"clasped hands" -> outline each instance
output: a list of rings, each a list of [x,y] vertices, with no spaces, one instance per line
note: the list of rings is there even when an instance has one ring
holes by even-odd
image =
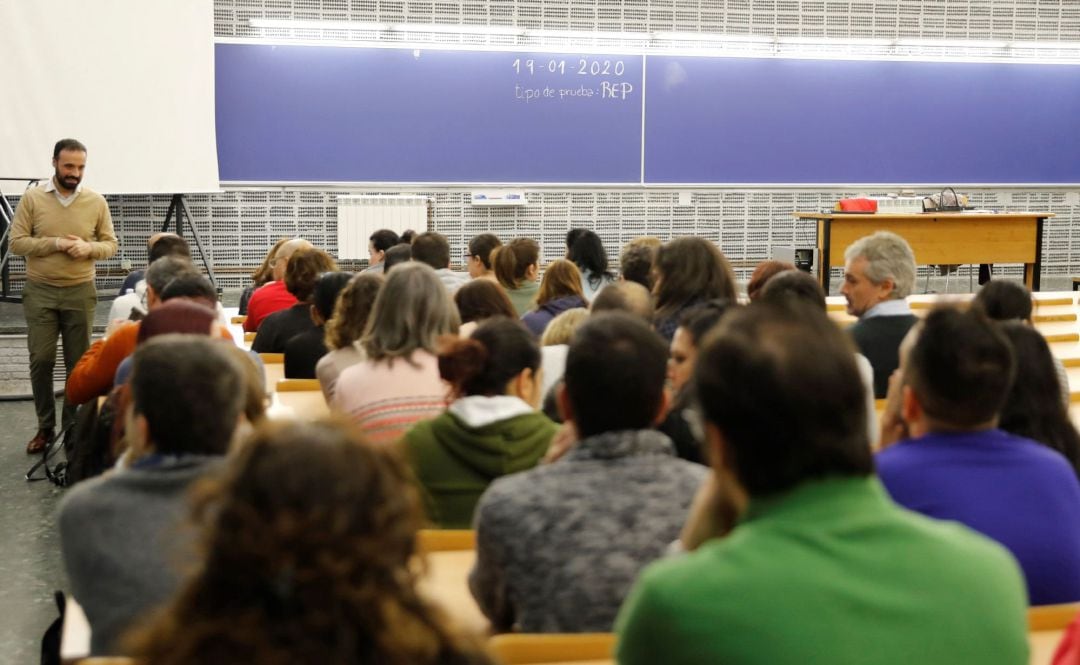
[[[78,259],[83,259],[89,257],[92,248],[90,243],[74,235],[68,235],[56,238],[56,245],[57,249],[66,253],[73,258]]]

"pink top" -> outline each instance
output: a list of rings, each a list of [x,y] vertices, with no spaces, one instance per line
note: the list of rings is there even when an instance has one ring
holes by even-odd
[[[403,358],[375,361],[367,360],[343,370],[334,390],[333,406],[359,425],[368,439],[376,443],[388,443],[396,441],[408,431],[414,423],[438,416],[446,409],[449,386],[440,379],[436,356],[423,350],[413,352],[410,361]]]

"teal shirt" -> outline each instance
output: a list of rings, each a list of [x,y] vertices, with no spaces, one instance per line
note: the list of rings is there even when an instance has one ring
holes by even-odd
[[[1024,665],[1028,662],[1025,587],[1018,566],[1003,547],[955,523],[934,521],[900,508],[888,498],[876,477],[815,480],[774,498],[752,501],[744,519],[728,537],[708,542],[695,552],[653,564],[643,574],[621,610],[617,624],[617,659],[620,664],[847,665],[957,665],[961,663]]]

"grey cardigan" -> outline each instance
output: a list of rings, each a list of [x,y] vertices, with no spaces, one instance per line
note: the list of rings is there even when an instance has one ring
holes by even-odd
[[[483,495],[475,513],[477,536],[477,561],[469,580],[474,597],[497,631],[517,629],[526,632],[610,632],[618,610],[641,568],[661,556],[680,531],[695,493],[710,470],[705,467],[676,458],[669,437],[653,430],[629,430],[602,434],[582,440],[558,462],[497,479]]]
[[[71,489],[61,502],[58,519],[63,560],[74,597],[85,611],[92,633],[91,656],[121,654],[116,642],[134,622],[169,599],[180,584],[184,570],[194,562],[194,531],[187,524],[188,514],[187,492],[193,481],[219,465],[221,458],[190,456],[181,458],[167,458],[162,464],[149,468],[121,469],[79,484]]]

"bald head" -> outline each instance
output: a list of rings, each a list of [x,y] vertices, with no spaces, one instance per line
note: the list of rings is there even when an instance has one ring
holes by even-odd
[[[307,240],[300,238],[295,238],[286,242],[279,247],[273,260],[273,280],[278,281],[283,280],[290,257],[299,250],[313,248],[313,245]]]
[[[636,282],[624,281],[609,284],[595,297],[590,308],[593,313],[604,311],[623,311],[634,315],[649,323],[653,321],[654,311],[654,305],[651,294],[644,286]]]
[[[176,234],[171,232],[159,232],[150,236],[148,240],[148,247],[152,247],[156,242],[162,238],[167,237],[181,237]]]

